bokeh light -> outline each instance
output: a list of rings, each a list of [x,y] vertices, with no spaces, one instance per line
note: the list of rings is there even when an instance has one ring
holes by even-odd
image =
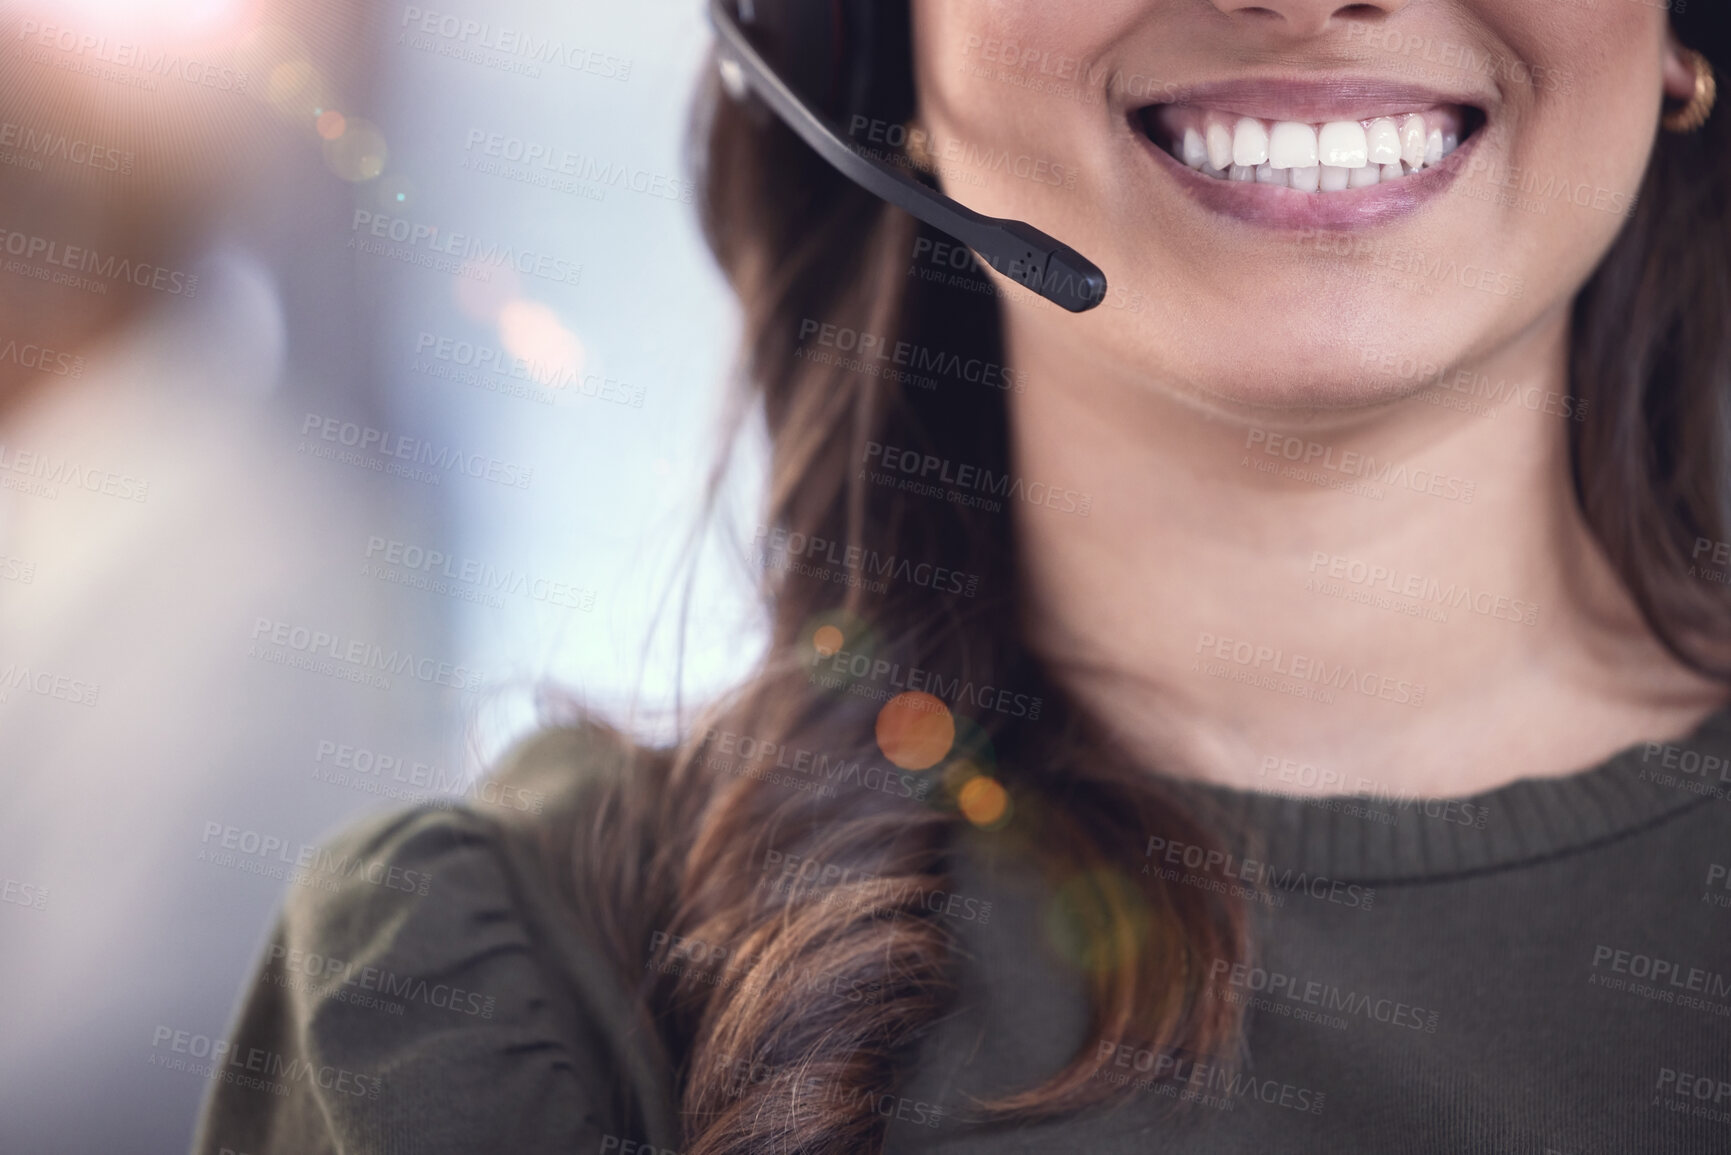
[[[875,730],[878,746],[888,760],[904,770],[925,770],[948,756],[956,735],[955,721],[948,707],[934,695],[917,691],[907,691],[893,697],[878,712]]]
[[[373,191],[373,198],[378,210],[401,213],[415,203],[418,191],[413,182],[399,173],[387,173],[369,186]],[[489,312],[485,319],[490,320],[496,316],[496,308]],[[516,294],[508,294],[504,299]]]
[[[233,32],[255,14],[260,5],[257,0],[32,0],[19,6],[30,12],[51,15],[63,23],[75,22],[97,34],[104,32],[170,38],[218,36]]]
[[[325,141],[324,153],[327,166],[342,179],[358,183],[374,179],[384,171],[387,155],[387,148],[383,134],[370,122],[357,118],[349,118],[340,136]]]
[[[1061,885],[1045,907],[1044,922],[1047,939],[1058,954],[1080,969],[1100,973],[1133,966],[1148,940],[1152,921],[1141,888],[1131,879],[1115,871],[1102,868],[1076,873]]]
[[[1010,815],[1010,803],[1007,791],[997,780],[984,775],[974,775],[963,784],[957,796],[958,806],[964,816],[976,826],[987,829],[995,829],[1006,823]]]
[[[517,298],[506,302],[499,310],[498,325],[502,343],[508,352],[529,362],[537,380],[559,381],[582,372],[585,357],[583,345],[575,333],[566,327],[551,306],[524,298]]]
[[[812,633],[812,644],[818,655],[831,656],[840,651],[845,643],[845,636],[840,628],[832,624],[825,624]]]

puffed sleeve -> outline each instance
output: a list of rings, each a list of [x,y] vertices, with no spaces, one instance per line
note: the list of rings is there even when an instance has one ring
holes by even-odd
[[[296,880],[238,1016],[225,1053],[212,1062],[212,1084],[193,1149],[199,1155],[311,1155],[324,1152],[461,1153],[504,1151],[523,1154],[657,1150],[673,1146],[651,1040],[633,1029],[623,986],[596,954],[576,943],[532,878],[524,880],[498,826],[478,810],[421,808],[370,820],[329,843]]]

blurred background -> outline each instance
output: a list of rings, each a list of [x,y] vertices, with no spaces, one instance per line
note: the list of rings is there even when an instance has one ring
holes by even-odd
[[[0,1151],[184,1151],[208,1081],[164,1062],[164,1040],[219,1040],[303,849],[368,811],[472,797],[477,776],[557,698],[570,698],[652,739],[670,733],[674,702],[700,700],[739,677],[761,652],[748,558],[762,447],[752,438],[722,502],[727,530],[691,546],[733,353],[733,307],[699,237],[685,150],[688,106],[710,42],[699,0],[467,0],[420,5],[339,0],[10,0],[0,5],[0,1000]],[[680,577],[689,557],[697,575],[683,616]]]

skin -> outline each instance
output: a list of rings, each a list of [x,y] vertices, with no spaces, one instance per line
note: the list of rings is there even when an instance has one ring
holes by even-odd
[[[1451,797],[1589,767],[1636,742],[1679,737],[1727,700],[1726,688],[1689,673],[1655,642],[1582,521],[1568,482],[1567,356],[1570,302],[1613,242],[1624,217],[1601,207],[1638,189],[1666,98],[1686,99],[1693,86],[1661,8],[1637,4],[1566,5],[1549,0],[1445,0],[1339,5],[1322,0],[1116,0],[1064,5],[988,0],[916,0],[913,8],[920,124],[935,140],[1048,160],[1074,172],[1062,185],[952,166],[940,178],[970,208],[1029,221],[1097,261],[1114,286],[1105,306],[1073,317],[1013,287],[1002,292],[1008,360],[1030,387],[1011,396],[1012,453],[1018,475],[1091,495],[1088,517],[1016,502],[1029,637],[1097,718],[1144,762],[1167,773],[1254,789],[1402,792]],[[1226,217],[1189,198],[1130,123],[1129,112],[1197,83],[1253,77],[1338,75],[1432,84],[1485,110],[1472,171],[1408,216],[1322,238]],[[1508,599],[1493,615],[1455,606],[1442,622],[1384,609],[1315,588],[1340,557],[1391,571]],[[1443,474],[1446,495],[1383,484],[1380,500],[1255,469],[1289,464],[1264,452],[1274,436]],[[1372,695],[1336,690],[1328,703],[1208,674],[1251,669],[1216,654],[1214,638],[1347,666],[1387,678]],[[1510,383],[1539,410],[1472,397],[1477,413],[1436,403],[1450,397],[1404,363]],[[1510,169],[1599,193],[1600,207],[1496,201]],[[1415,274],[1393,255],[1417,252],[1475,276]],[[1015,41],[1030,64],[986,59],[1002,41]]]
[[[305,31],[299,38],[337,89],[354,88],[354,49],[342,41],[354,20],[351,0],[326,0],[290,5],[274,0],[117,5],[101,0],[18,0],[0,29],[10,46],[0,61],[0,84],[10,96],[3,120],[13,133],[63,138],[127,157],[127,172],[51,159],[39,167],[0,163],[0,228],[144,264],[185,270],[225,205],[234,203],[265,168],[270,153],[293,139],[281,130],[285,118],[256,96],[161,77],[152,91],[61,67],[70,55],[37,42],[44,27],[101,38],[111,60],[124,44],[178,52],[190,60],[249,74],[252,94],[262,92],[270,55],[262,48],[247,49],[247,32],[265,23],[285,24]],[[163,298],[159,293],[115,279],[103,294],[16,273],[0,273],[0,346],[8,339],[69,354],[90,354]],[[63,378],[0,359],[0,425],[28,406],[46,403]],[[310,137],[310,114],[291,123]]]

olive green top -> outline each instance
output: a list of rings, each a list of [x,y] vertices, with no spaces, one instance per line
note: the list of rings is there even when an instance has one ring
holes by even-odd
[[[886,1151],[951,1155],[1075,1151],[1098,1155],[1248,1151],[1454,1153],[1731,1152],[1731,711],[1723,711],[1679,743],[1637,745],[1593,769],[1437,803],[1358,797],[1310,801],[1209,787],[1187,787],[1245,824],[1258,840],[1213,863],[1153,831],[1145,859],[1126,868],[1168,871],[1181,886],[1265,885],[1273,898],[1256,904],[1258,957],[1222,977],[1247,1010],[1248,1061],[1234,1068],[1208,1057],[1113,1052],[1102,1077],[1133,1088],[1126,1102],[1069,1119],[996,1130],[970,1121],[971,1102],[1035,1084],[1061,1067],[1087,1035],[1086,984],[1051,937],[1053,890],[982,834],[963,838],[951,894],[935,906],[958,934],[958,1007],[924,1039],[897,1095],[873,1104],[887,1120]],[[554,883],[505,830],[535,815],[493,807],[405,812],[365,823],[331,845],[359,865],[334,888],[294,891],[242,1009],[195,1144],[200,1155],[312,1155],[327,1152],[655,1155],[682,1147],[668,1065],[609,967],[556,901]],[[618,761],[610,746],[577,732],[542,738],[510,772],[510,782],[582,811],[585,787]]]

